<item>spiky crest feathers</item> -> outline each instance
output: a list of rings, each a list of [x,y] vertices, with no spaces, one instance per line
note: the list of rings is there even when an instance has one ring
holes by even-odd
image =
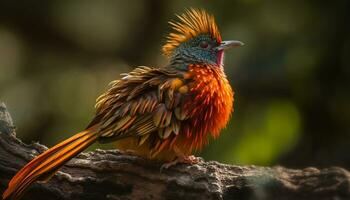
[[[181,15],[177,15],[179,21],[175,22],[171,21],[169,23],[171,27],[174,32],[169,33],[166,38],[167,40],[165,45],[164,43],[162,50],[164,55],[170,56],[175,48],[176,48],[182,43],[201,34],[208,34],[219,43],[221,42],[221,36],[217,26],[213,15],[208,14],[205,10],[195,9],[191,8]]]

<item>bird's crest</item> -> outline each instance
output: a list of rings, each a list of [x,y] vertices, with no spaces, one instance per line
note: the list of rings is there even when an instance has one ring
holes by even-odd
[[[171,28],[176,32],[172,32],[166,37],[167,41],[162,49],[163,53],[168,56],[171,55],[172,51],[182,43],[198,35],[203,34],[208,34],[219,43],[221,42],[221,36],[219,32],[218,28],[215,22],[214,16],[209,14],[204,10],[195,9],[191,8],[181,15],[177,15],[179,21],[175,22],[170,21]]]

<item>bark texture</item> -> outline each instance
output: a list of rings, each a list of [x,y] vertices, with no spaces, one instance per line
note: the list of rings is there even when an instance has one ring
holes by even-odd
[[[96,151],[81,154],[68,163],[47,183],[35,183],[28,191],[23,199],[63,199],[67,200],[76,199],[90,199],[131,200],[138,199],[147,200],[174,199],[178,200],[195,199],[236,199],[240,200],[261,199],[275,199],[288,200],[293,199],[310,200],[314,199],[321,200],[332,199],[337,200],[350,199],[350,174],[347,170],[337,167],[319,169],[311,167],[303,169],[289,169],[282,167],[237,166],[224,164],[213,161],[206,162],[202,161],[195,165],[179,165],[166,170],[160,171],[161,164],[132,155],[124,154],[117,150],[94,150]],[[26,163],[41,152],[48,148],[38,143],[27,145],[16,138],[15,129],[11,118],[4,104],[0,102],[0,193],[4,191],[10,178]]]

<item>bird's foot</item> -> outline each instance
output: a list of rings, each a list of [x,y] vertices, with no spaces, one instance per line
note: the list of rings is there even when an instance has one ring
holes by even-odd
[[[199,158],[194,156],[195,155],[189,155],[191,156],[183,157],[183,161],[182,163],[194,165],[192,164],[196,164],[200,162],[200,159]]]
[[[195,155],[192,155],[188,156],[179,156],[174,160],[170,162],[164,163],[161,167],[161,172],[163,169],[167,169],[170,168],[170,167],[180,163],[189,164],[191,165],[196,164],[201,161],[200,160],[200,159],[194,156]]]

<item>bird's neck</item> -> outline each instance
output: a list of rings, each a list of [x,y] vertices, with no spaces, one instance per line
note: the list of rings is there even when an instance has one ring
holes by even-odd
[[[189,56],[186,55],[188,54],[177,54],[173,55],[170,59],[169,66],[170,66],[182,71],[187,71],[189,65],[197,65],[210,66],[214,66],[218,67],[222,70],[223,70],[224,62],[224,52],[223,50],[219,52],[218,53],[216,62],[210,62],[207,60],[203,60],[193,59],[193,57]]]

